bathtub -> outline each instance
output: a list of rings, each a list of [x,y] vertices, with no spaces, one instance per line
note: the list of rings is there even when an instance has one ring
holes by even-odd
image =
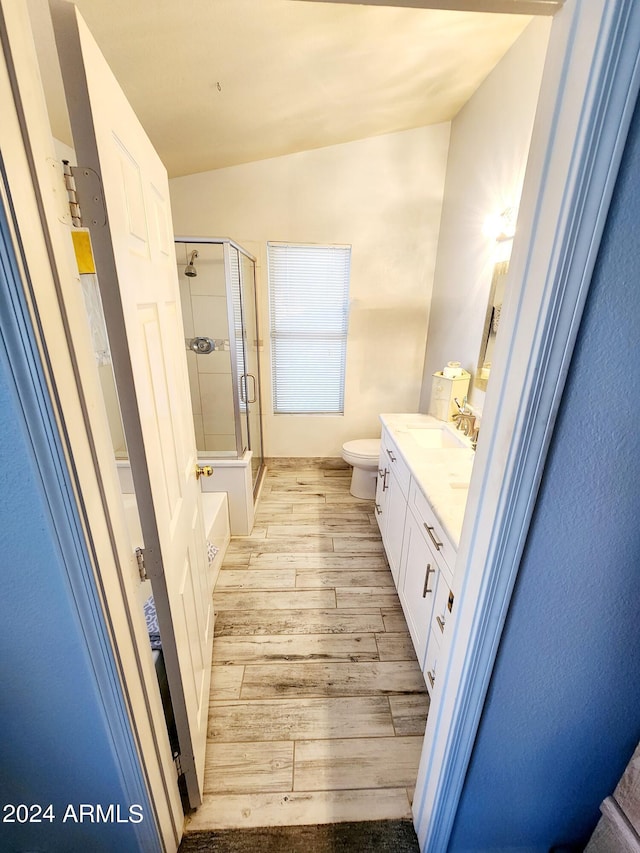
[[[210,477],[201,477],[200,482],[203,496],[218,493],[225,493],[227,497],[230,535],[246,536],[250,534],[254,523],[254,505],[251,460],[253,451],[247,450],[241,458],[221,458],[202,456],[197,460],[199,465],[212,467],[214,474]],[[130,465],[127,460],[115,460],[120,481],[120,487],[123,495],[134,495],[134,488]]]

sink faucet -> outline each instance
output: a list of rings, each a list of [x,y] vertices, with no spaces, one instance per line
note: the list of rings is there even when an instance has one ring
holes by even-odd
[[[475,425],[473,431],[471,435],[471,445],[473,450],[475,451],[477,447],[477,443],[480,429],[479,426]]]
[[[457,422],[456,429],[461,430],[463,434],[471,439],[472,450],[476,450],[480,426],[476,421],[476,417],[467,403],[467,397],[465,396],[462,403],[456,398],[453,399],[459,411],[453,415],[453,420]]]
[[[457,422],[456,428],[464,433],[465,436],[470,436],[473,434],[475,427],[475,416],[467,405],[467,398],[465,395],[462,404],[459,402],[458,398],[454,398],[454,401],[459,411],[453,415],[453,419]]]
[[[470,412],[460,412],[455,414],[454,415],[454,419],[458,422],[456,428],[462,431],[465,436],[471,436],[475,429],[475,415]]]

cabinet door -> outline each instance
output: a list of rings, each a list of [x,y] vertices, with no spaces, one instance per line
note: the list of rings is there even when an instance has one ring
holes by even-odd
[[[383,536],[383,542],[396,587],[398,587],[405,522],[405,518],[407,514],[407,502],[392,471],[387,477],[388,489],[386,495],[385,513],[386,517]]]
[[[440,570],[434,600],[434,607],[432,617],[432,629],[436,635],[441,637],[444,634],[445,626],[451,615],[453,604],[453,595],[442,571]]]
[[[375,513],[377,522],[384,541],[385,531],[386,514],[385,512],[387,496],[387,484],[389,476],[389,472],[388,467],[385,467],[385,461],[382,455],[383,451],[381,448],[381,454],[379,460],[379,464],[376,488],[375,505]]]
[[[433,596],[434,603],[431,618],[430,631],[427,637],[427,645],[423,672],[428,690],[431,696],[434,687],[436,672],[436,664],[440,655],[440,648],[446,625],[450,617],[453,604],[453,595],[443,572],[439,570],[434,588],[435,592]]]
[[[429,634],[434,594],[438,577],[438,567],[432,552],[411,512],[406,515],[403,555],[403,571],[401,575],[399,590],[400,599],[419,662],[422,668]]]
[[[440,650],[440,640],[436,632],[431,630],[425,657],[425,661],[423,669],[426,684],[430,697],[432,697],[435,685],[436,671]]]

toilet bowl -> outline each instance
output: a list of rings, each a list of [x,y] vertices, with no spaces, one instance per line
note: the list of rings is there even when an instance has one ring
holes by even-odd
[[[380,450],[380,439],[360,439],[345,442],[342,448],[342,457],[353,469],[350,492],[355,497],[370,500],[375,498],[379,456]]]

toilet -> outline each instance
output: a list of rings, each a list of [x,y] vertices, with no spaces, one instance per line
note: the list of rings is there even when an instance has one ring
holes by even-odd
[[[355,497],[370,500],[375,498],[380,446],[380,439],[359,439],[345,442],[342,448],[342,457],[353,469],[350,492]]]

